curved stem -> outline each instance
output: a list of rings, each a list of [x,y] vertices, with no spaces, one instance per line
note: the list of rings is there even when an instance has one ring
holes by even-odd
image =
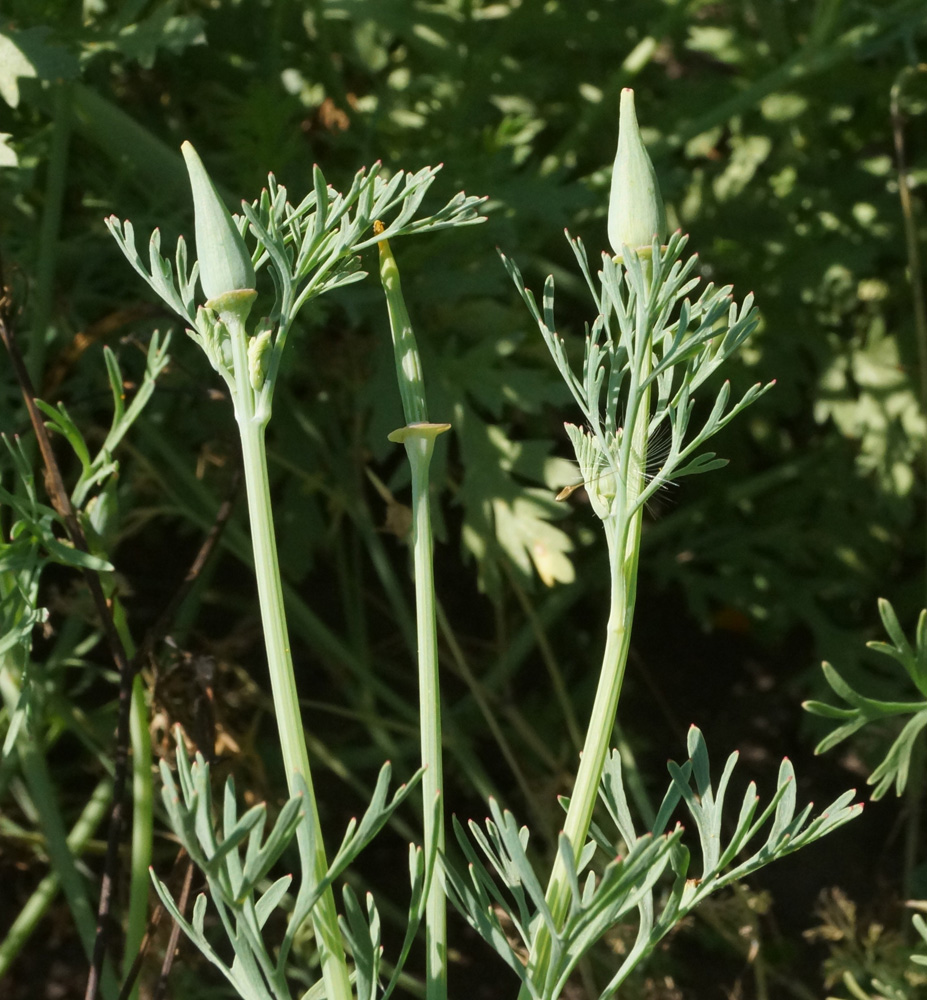
[[[602,665],[581,759],[563,830],[571,849],[574,861],[578,861],[588,835],[605,760],[611,743],[629,650],[637,587],[637,577],[643,510],[638,501],[645,484],[650,408],[650,386],[645,384],[651,365],[651,332],[639,323],[633,370],[629,386],[620,466],[624,472],[612,513],[603,518],[609,553],[611,585],[611,600]],[[528,966],[529,977],[544,998],[552,997],[553,982],[548,982],[554,942],[546,925],[539,922]],[[558,851],[547,888],[546,901],[558,931],[563,925],[569,912],[570,892],[566,866]],[[523,984],[518,1000],[528,1000],[531,992]]]
[[[628,531],[622,532],[615,522],[605,521],[612,569],[611,608],[607,628],[605,649],[593,707],[563,831],[571,846],[574,860],[578,859],[588,834],[605,760],[611,741],[628,656],[636,590],[637,559],[641,514],[639,509],[632,516]],[[556,926],[561,928],[569,910],[570,890],[565,865],[558,851],[549,880],[546,899]],[[552,956],[552,941],[546,925],[541,924],[536,935],[529,965],[529,977],[540,988],[541,996],[548,997],[545,987]],[[524,985],[519,995],[520,1000],[528,1000],[530,993]],[[620,558],[633,546],[632,558]]]

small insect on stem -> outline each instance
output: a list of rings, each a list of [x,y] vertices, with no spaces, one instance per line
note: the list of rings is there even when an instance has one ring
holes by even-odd
[[[592,487],[602,482],[608,477],[615,476],[615,472],[611,470],[606,470],[587,481],[581,481],[564,487],[555,497],[555,502],[566,501],[574,492],[583,487]],[[611,493],[608,495],[615,495]]]
[[[672,434],[663,423],[650,435],[647,445],[647,457],[643,474],[645,481],[651,482],[663,473],[663,464],[670,453]],[[609,477],[617,476],[620,483],[624,479],[613,469],[603,468],[599,464],[600,472],[587,481],[583,480],[562,488],[555,498],[556,503],[568,500],[580,487],[593,487]],[[599,492],[609,497],[614,496],[615,491],[600,489]],[[619,427],[616,433],[616,441],[620,441],[624,430]],[[634,460],[640,463],[640,456],[635,451]],[[670,481],[666,481],[663,486],[675,485]]]
[[[563,487],[556,496],[554,501],[558,502],[565,501],[577,490],[585,485],[584,481]]]
[[[603,460],[597,463],[597,472],[588,479],[584,477],[578,482],[566,486],[555,496],[555,502],[561,502],[567,500],[579,489],[584,487],[588,490],[595,487],[597,494],[607,495],[611,499],[615,494],[615,489],[605,489],[605,481],[610,480],[613,485],[622,480],[616,468],[609,468]],[[620,438],[621,433],[620,428],[617,437]]]
[[[585,487],[592,487],[599,483],[607,477],[615,475],[613,471],[606,471],[596,476],[587,482],[583,481],[568,485],[562,488],[555,497],[555,502],[562,502],[567,500],[579,489]],[[656,466],[654,472],[646,471],[646,480],[651,481],[662,473],[662,466]],[[674,485],[671,481],[664,484],[665,486]]]

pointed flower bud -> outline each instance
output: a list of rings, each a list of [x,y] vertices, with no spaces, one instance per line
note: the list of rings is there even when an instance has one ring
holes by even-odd
[[[196,247],[200,269],[200,281],[207,300],[215,300],[234,292],[255,289],[256,282],[251,257],[245,242],[232,217],[219,195],[194,147],[188,142],[184,142],[181,148],[187,167],[194,199]]]
[[[633,249],[650,248],[655,235],[661,244],[665,242],[667,233],[666,215],[655,171],[640,135],[636,115],[633,90],[626,88],[621,91],[618,146],[613,169],[608,216],[608,238],[614,252],[621,255],[623,245]]]

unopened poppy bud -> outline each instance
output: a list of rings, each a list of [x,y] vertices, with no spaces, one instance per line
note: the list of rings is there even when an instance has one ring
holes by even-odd
[[[650,248],[655,235],[663,245],[667,234],[666,215],[655,171],[640,135],[636,115],[633,90],[626,88],[621,91],[618,146],[613,169],[608,216],[608,238],[614,252],[621,255],[623,245],[633,249]]]
[[[201,284],[208,301],[216,300],[231,293],[254,289],[256,284],[254,268],[245,242],[232,217],[215,188],[193,146],[185,141],[181,148],[187,166],[194,200],[196,247],[200,269],[199,274]]]

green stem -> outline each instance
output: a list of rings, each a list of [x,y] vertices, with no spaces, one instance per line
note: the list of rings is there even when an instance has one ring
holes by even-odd
[[[606,643],[598,685],[577,775],[564,828],[576,859],[584,846],[597,797],[598,786],[611,741],[629,650],[636,584],[636,558],[622,561],[617,552],[613,558],[619,569],[613,574],[611,606],[606,635]],[[565,909],[554,914],[559,924],[565,916]],[[632,519],[639,525],[639,514]],[[565,878],[566,872],[562,870],[560,877]]]
[[[618,524],[605,522],[613,571],[611,602],[603,660],[592,711],[563,831],[571,846],[574,860],[578,858],[588,834],[605,760],[610,745],[629,651],[636,587],[637,559],[622,561],[620,554],[630,542],[630,532],[617,532]],[[549,880],[546,899],[556,926],[561,928],[568,913],[570,893],[566,867],[558,852]],[[540,924],[536,935],[529,965],[530,978],[541,990],[541,996],[546,998],[545,984],[552,957],[552,940],[546,925]],[[529,1000],[531,993],[523,985],[518,1000]],[[632,517],[639,535],[640,511]]]
[[[444,854],[445,846],[444,804],[435,802],[442,796],[443,777],[440,693],[436,625],[432,535],[429,492],[429,469],[437,428],[446,429],[446,425],[421,425],[406,428],[405,446],[412,472],[413,546],[419,677],[421,757],[425,770],[423,778],[424,828],[425,858]],[[440,878],[436,876],[431,879],[426,900],[426,997],[430,1000],[447,1000],[446,896]]]
[[[627,471],[620,484],[614,512],[603,519],[609,552],[611,584],[611,601],[602,666],[578,771],[563,831],[570,845],[574,862],[578,860],[588,836],[605,761],[611,744],[629,650],[635,604],[643,508],[636,504],[646,482],[646,462],[650,413],[650,388],[640,388],[651,368],[651,336],[649,330],[642,330],[639,337],[628,394],[620,467]],[[553,944],[547,925],[539,922],[529,962],[529,977],[544,998],[550,997],[554,982],[547,983],[552,958]],[[556,927],[561,929],[568,915],[571,895],[566,866],[558,851],[552,870],[545,899]],[[523,984],[518,1000],[530,1000],[530,992]]]
[[[423,782],[424,846],[425,858],[437,857],[445,851],[445,830],[442,795],[443,778],[441,713],[433,563],[433,542],[430,513],[429,470],[436,436],[451,428],[449,424],[428,423],[422,364],[413,329],[403,297],[398,266],[386,239],[378,242],[381,281],[386,295],[398,382],[406,426],[388,435],[391,442],[404,444],[410,464],[412,476],[413,523],[412,530],[419,679],[421,758],[425,768]],[[427,888],[425,915],[426,933],[426,1000],[447,1000],[447,935],[446,894],[439,876],[433,876]],[[373,231],[382,233],[382,223],[376,222]]]
[[[290,796],[300,794],[300,778],[308,790],[307,821],[299,825],[297,836],[304,876],[318,883],[326,876],[328,865],[314,790],[298,698],[285,614],[270,495],[265,442],[266,415],[255,415],[255,397],[248,377],[247,334],[237,314],[229,313],[221,316],[230,331],[235,375],[235,412],[240,431],[256,578],[270,679],[281,748]],[[329,885],[312,911],[313,926],[318,944],[323,979],[328,1000],[351,1000],[352,993],[332,889]]]

